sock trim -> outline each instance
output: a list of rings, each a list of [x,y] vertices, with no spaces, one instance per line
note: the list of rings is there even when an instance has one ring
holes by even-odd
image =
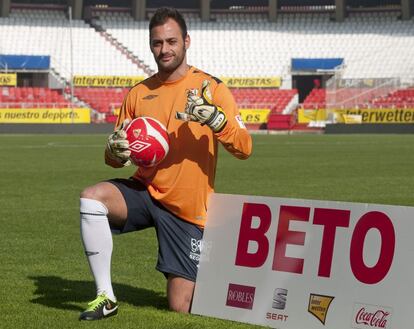
[[[107,216],[106,214],[96,213],[84,212],[80,212],[81,215],[86,215],[101,216]]]

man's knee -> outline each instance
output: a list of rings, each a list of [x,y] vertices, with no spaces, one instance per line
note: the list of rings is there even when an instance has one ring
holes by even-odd
[[[95,200],[100,202],[107,208],[108,212],[108,221],[116,227],[122,227],[125,223],[127,216],[127,208],[125,200],[122,194],[118,188],[114,184],[107,182],[102,182],[95,185],[86,188],[80,193],[80,198],[90,199]]]
[[[192,297],[193,296],[174,296],[169,299],[169,309],[172,311],[182,313],[189,313],[191,307]]]
[[[195,283],[189,280],[175,276],[171,275],[168,279],[168,286],[167,290],[168,300],[170,310],[181,313],[189,313],[191,306],[193,294]]]
[[[107,185],[109,183],[98,183],[98,184],[91,186],[85,188],[80,194],[80,198],[84,198],[91,199],[103,202],[108,198],[109,189]]]

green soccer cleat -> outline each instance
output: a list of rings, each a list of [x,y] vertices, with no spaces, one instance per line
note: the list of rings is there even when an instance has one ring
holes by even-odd
[[[85,311],[80,314],[79,320],[98,320],[112,316],[116,315],[118,312],[118,303],[110,300],[105,294],[100,294],[102,295],[98,295],[96,299],[89,303],[88,302],[88,307]]]

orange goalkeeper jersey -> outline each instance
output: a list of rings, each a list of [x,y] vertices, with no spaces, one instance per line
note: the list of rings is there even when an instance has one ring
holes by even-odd
[[[213,191],[217,159],[218,141],[230,152],[238,158],[245,159],[251,154],[252,144],[251,138],[240,118],[239,111],[232,95],[228,88],[219,80],[191,66],[185,76],[175,81],[169,82],[163,82],[155,75],[134,86],[127,95],[121,108],[116,126],[120,125],[124,120],[142,116],[154,117],[166,126],[170,141],[170,147],[168,155],[158,166],[149,168],[139,167],[133,176],[146,185],[150,195],[170,211],[182,219],[203,227],[205,225],[208,195]],[[214,105],[220,106],[226,114],[228,122],[222,131],[214,134],[209,127],[195,122],[184,122],[175,118],[176,111],[183,112],[187,101],[187,90],[198,89],[200,94],[202,83],[207,78],[210,82],[210,86]]]

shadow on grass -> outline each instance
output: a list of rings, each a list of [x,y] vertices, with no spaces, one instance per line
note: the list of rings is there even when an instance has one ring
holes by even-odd
[[[34,294],[39,296],[29,302],[55,308],[69,310],[83,311],[85,306],[81,307],[77,305],[80,302],[89,302],[94,298],[95,288],[94,282],[90,281],[80,281],[70,280],[55,276],[30,276],[29,279],[33,280],[37,288]],[[155,291],[131,286],[124,284],[113,283],[113,288],[120,303],[124,302],[136,306],[151,306],[160,309],[168,309],[167,298],[160,293]]]

